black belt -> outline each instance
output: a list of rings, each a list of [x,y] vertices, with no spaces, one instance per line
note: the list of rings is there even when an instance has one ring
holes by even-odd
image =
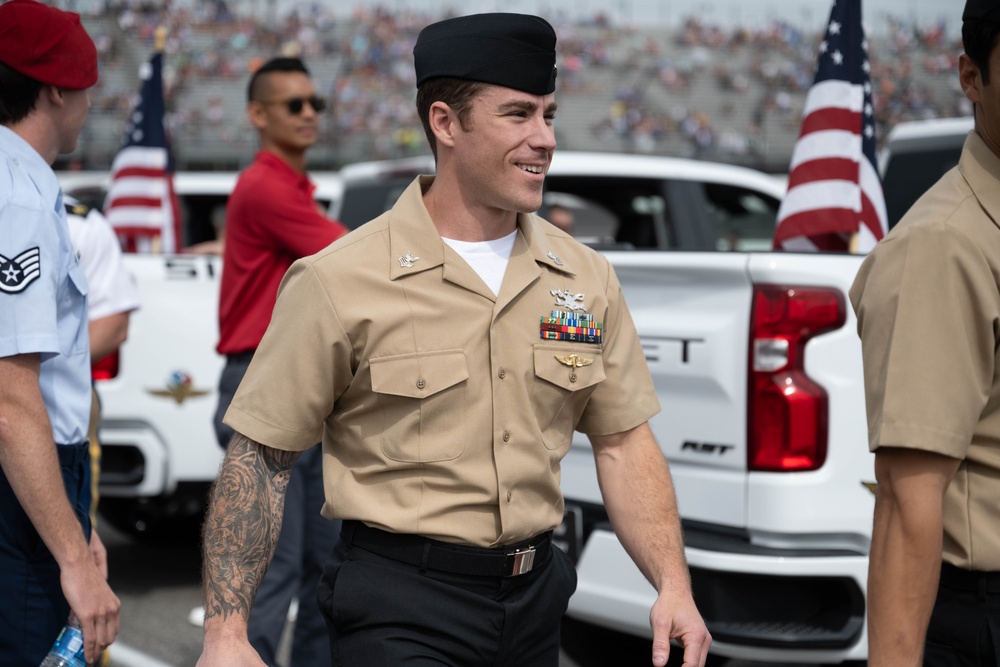
[[[945,562],[942,565],[940,583],[946,587],[980,593],[1000,593],[1000,572],[967,570]]]
[[[466,575],[508,577],[524,574],[545,563],[549,553],[552,532],[544,533],[524,542],[497,548],[485,548],[456,545],[414,535],[391,533],[370,527],[360,521],[344,520],[341,535],[344,541],[383,557],[427,569]]]

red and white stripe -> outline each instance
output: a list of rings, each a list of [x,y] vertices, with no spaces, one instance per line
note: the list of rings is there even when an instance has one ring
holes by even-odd
[[[858,251],[867,252],[886,234],[887,215],[879,177],[874,165],[863,155],[862,146],[864,91],[862,86],[839,80],[826,80],[813,86],[807,96],[800,135],[791,160],[787,193],[779,210],[774,247],[794,251],[847,250],[851,234],[858,233]]]
[[[127,146],[119,151],[112,164],[112,178],[105,204],[105,215],[130,250],[149,251],[155,237],[159,239],[159,252],[176,253],[180,236],[179,218],[175,210],[175,195],[173,190],[172,175],[168,170],[168,155],[166,149],[161,147]]]

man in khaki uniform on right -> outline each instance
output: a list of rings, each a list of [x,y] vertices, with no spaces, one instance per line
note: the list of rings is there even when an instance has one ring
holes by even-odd
[[[968,0],[963,15],[963,53],[959,61],[959,76],[964,93],[975,106],[975,130],[968,135],[959,164],[930,189],[864,261],[851,292],[863,348],[870,448],[874,451],[877,488],[868,582],[869,666],[878,667],[1000,665],[1000,355],[1000,93],[1000,1]]]

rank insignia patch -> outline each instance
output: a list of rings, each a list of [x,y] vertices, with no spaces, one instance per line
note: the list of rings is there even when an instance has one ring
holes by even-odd
[[[594,321],[594,317],[590,314],[553,310],[549,316],[542,316],[540,326],[540,339],[597,344],[602,344],[603,323]]]
[[[415,262],[421,258],[413,256],[409,251],[405,255],[398,258],[401,267],[406,268],[412,268]]]
[[[23,252],[14,258],[10,258],[0,255],[0,291],[13,294],[21,292],[40,276],[40,257],[39,248],[35,247]]]

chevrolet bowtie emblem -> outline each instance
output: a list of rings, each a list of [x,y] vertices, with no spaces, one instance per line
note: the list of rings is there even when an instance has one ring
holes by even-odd
[[[413,256],[409,251],[405,255],[398,258],[401,266],[405,268],[410,268],[414,266],[414,262],[418,261],[421,258]]]
[[[578,368],[591,365],[593,363],[593,359],[588,359],[582,358],[575,354],[571,354],[567,356],[563,356],[555,355],[555,359],[561,363],[572,368]]]

